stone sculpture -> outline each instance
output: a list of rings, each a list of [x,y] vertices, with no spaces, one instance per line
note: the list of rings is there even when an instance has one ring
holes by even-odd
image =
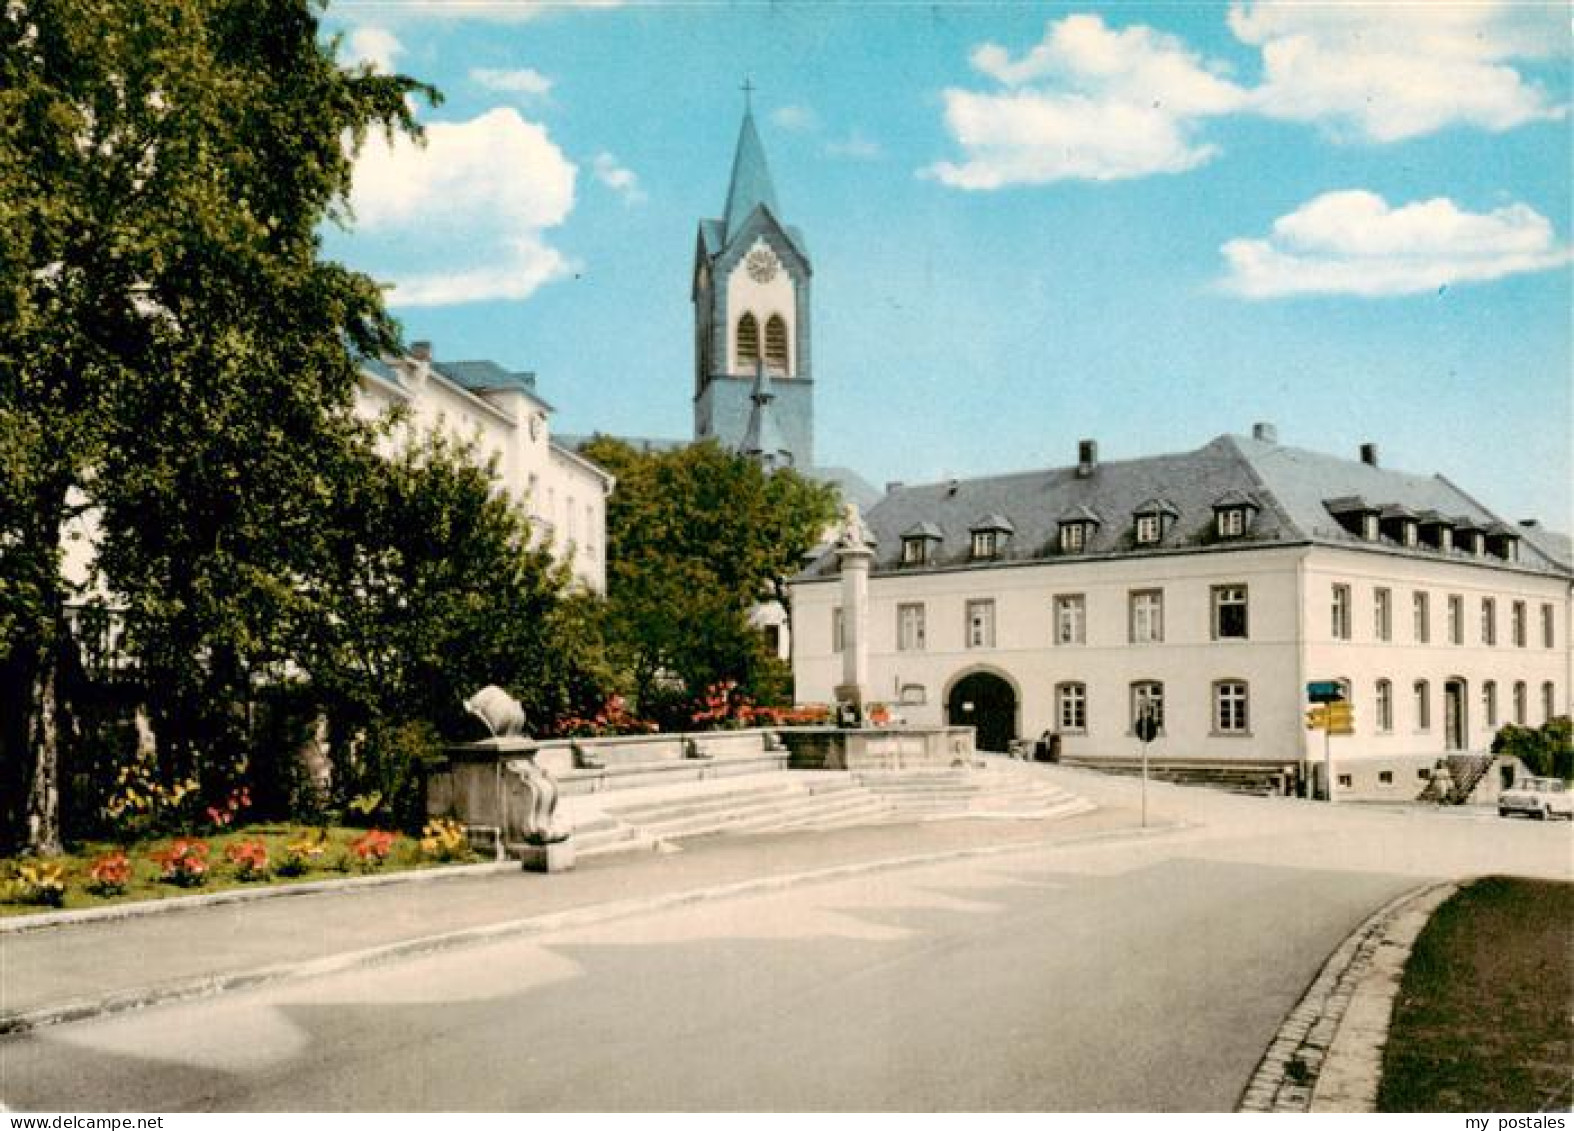
[[[487,685],[463,703],[467,711],[481,720],[488,728],[493,737],[515,737],[523,734],[526,719],[522,705],[504,690],[496,685]]]

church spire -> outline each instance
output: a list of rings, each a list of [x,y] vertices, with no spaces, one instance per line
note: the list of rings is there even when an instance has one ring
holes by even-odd
[[[754,124],[751,105],[746,107],[735,153],[724,218],[726,239],[730,241],[757,206],[763,204],[780,220],[772,183],[763,148]]]

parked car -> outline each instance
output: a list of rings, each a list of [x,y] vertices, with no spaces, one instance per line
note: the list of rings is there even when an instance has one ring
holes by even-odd
[[[1568,783],[1558,778],[1540,777],[1526,777],[1501,793],[1498,803],[1499,816],[1521,814],[1537,819],[1560,817],[1574,821],[1574,793],[1569,790]]]

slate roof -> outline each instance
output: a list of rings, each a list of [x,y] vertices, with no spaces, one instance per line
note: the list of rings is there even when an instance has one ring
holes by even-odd
[[[1091,558],[1313,542],[1371,548],[1375,545],[1341,527],[1325,503],[1359,497],[1377,508],[1399,505],[1411,511],[1434,511],[1489,527],[1498,517],[1444,478],[1389,471],[1362,462],[1227,434],[1191,452],[1099,463],[1088,476],[1072,466],[926,485],[893,487],[864,517],[878,540],[875,571],[954,568],[970,565],[970,529],[980,514],[1000,513],[1017,529],[992,563]],[[1522,537],[1518,568],[1567,574],[1570,566],[1550,549],[1557,537],[1515,528]],[[1160,543],[1140,546],[1135,542],[1134,515],[1159,498],[1177,512]],[[902,535],[925,523],[938,528],[943,540],[931,548],[930,566],[902,566]],[[1243,500],[1252,502],[1243,536],[1222,538],[1216,534],[1214,507]],[[1082,552],[1064,555],[1059,548],[1059,524],[1091,515],[1099,516]],[[1385,537],[1377,545],[1393,553],[1472,560],[1467,553],[1422,546],[1406,548]],[[825,552],[799,576],[805,579],[836,573],[835,555]]]
[[[727,240],[736,234],[756,207],[764,205],[774,214],[780,215],[764,151],[754,124],[751,111],[745,111],[735,152],[724,215],[724,232]]]
[[[553,407],[536,392],[534,373],[509,371],[491,360],[471,360],[467,361],[432,361],[432,369],[468,390],[477,393],[500,390],[522,391],[543,408],[551,411]]]

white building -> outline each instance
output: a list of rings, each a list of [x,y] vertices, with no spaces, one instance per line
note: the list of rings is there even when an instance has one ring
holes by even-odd
[[[1486,750],[1504,722],[1535,724],[1571,710],[1571,565],[1567,539],[1504,522],[1446,479],[1383,471],[1370,444],[1352,461],[1280,445],[1271,426],[1259,425],[1251,437],[1223,436],[1193,452],[1100,464],[1094,443],[1083,442],[1077,464],[1059,469],[890,490],[866,517],[878,544],[868,587],[869,695],[890,703],[909,723],[973,723],[984,748],[1003,749],[1012,738],[1055,732],[1068,757],[1130,759],[1140,752],[1133,725],[1142,704],[1152,702],[1163,722],[1154,757],[1316,767],[1324,760],[1324,734],[1306,730],[1307,683],[1339,680],[1354,705],[1355,734],[1330,739],[1336,785],[1350,795],[1413,797],[1439,757]],[[830,702],[841,679],[842,588],[832,552],[793,581],[794,671],[799,702]]]
[[[597,593],[605,590],[606,502],[615,484],[612,476],[585,458],[551,441],[551,406],[536,393],[534,374],[509,372],[491,361],[440,362],[434,359],[430,343],[416,342],[406,357],[363,361],[356,396],[356,411],[370,418],[397,404],[408,406],[408,427],[420,433],[441,432],[472,445],[478,460],[495,460],[500,485],[525,508],[538,538],[551,547],[558,560],[570,563],[575,579]]]

